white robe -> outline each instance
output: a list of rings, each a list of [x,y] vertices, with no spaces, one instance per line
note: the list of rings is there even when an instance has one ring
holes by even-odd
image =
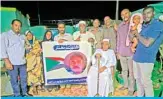
[[[111,70],[110,66],[115,66],[116,64],[116,59],[115,54],[113,50],[109,49],[106,51],[101,50],[103,49],[97,49],[92,57],[92,66],[91,66],[89,71],[88,74],[87,78],[88,90],[88,96],[90,97],[94,97],[97,93],[97,85],[98,69],[98,62],[95,58],[96,53],[100,53],[102,56],[101,60],[100,61],[100,66],[105,66],[108,68],[105,70],[101,73],[100,72],[99,79],[99,90],[98,94],[99,93],[101,97],[108,97],[108,94],[114,91],[114,89],[112,77]]]
[[[94,47],[97,42],[95,38],[94,34],[88,31],[87,30],[85,34],[81,34],[80,31],[76,31],[73,35],[73,39],[76,40],[80,35],[80,41],[88,41],[89,38],[93,38],[94,39],[94,43],[93,45]]]

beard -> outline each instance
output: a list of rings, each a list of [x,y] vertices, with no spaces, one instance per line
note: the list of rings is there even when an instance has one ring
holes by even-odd
[[[16,33],[19,33],[21,31],[19,29],[15,29],[14,31],[14,29],[12,30]]]
[[[153,19],[149,18],[145,18],[144,21],[145,24],[147,24]]]
[[[81,65],[77,65],[75,66],[74,66],[71,68],[74,73],[78,74],[82,72],[82,70],[83,70]]]
[[[123,21],[127,22],[129,19],[130,18],[124,18]]]
[[[59,33],[64,34],[66,32],[64,31],[59,31]]]

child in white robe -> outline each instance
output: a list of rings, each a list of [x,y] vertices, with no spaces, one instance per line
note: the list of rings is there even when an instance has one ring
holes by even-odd
[[[92,65],[89,70],[88,73],[87,79],[88,89],[88,96],[90,97],[94,97],[96,94],[99,93],[100,97],[108,97],[108,94],[113,93],[114,89],[113,82],[113,78],[112,80],[114,73],[114,67],[116,64],[116,57],[114,51],[111,49],[109,49],[110,46],[109,39],[104,39],[102,42],[102,49],[97,49],[92,57]],[[100,59],[100,65],[99,70],[98,69],[98,59]],[[98,73],[99,71],[99,80],[98,82]],[[99,87],[99,89],[99,90],[97,93],[97,87]],[[97,84],[99,81],[99,85]]]

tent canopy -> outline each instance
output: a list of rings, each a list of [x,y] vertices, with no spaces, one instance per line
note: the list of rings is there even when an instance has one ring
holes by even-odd
[[[150,4],[146,6],[150,6],[154,7],[155,11],[155,18],[159,18],[160,15],[163,15],[163,2],[159,2],[161,3],[151,4]],[[142,13],[143,9],[144,8],[137,10],[133,12],[132,13],[132,14],[137,13]]]

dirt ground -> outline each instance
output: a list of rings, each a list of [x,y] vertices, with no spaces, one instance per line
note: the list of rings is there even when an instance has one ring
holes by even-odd
[[[53,96],[60,97],[87,97],[87,86],[85,85],[74,85],[69,88],[65,87],[67,88],[61,88],[60,90],[56,91],[54,89],[50,92],[49,93],[46,89],[45,92],[38,91],[38,95],[34,95],[34,97],[55,97]],[[117,88],[116,88],[113,96],[111,97],[124,97],[122,96],[126,97],[128,92],[127,90],[122,91],[118,90],[122,85],[119,84]],[[30,94],[34,94],[32,92],[32,88],[29,92]],[[136,94],[136,92],[134,95],[135,98]]]

